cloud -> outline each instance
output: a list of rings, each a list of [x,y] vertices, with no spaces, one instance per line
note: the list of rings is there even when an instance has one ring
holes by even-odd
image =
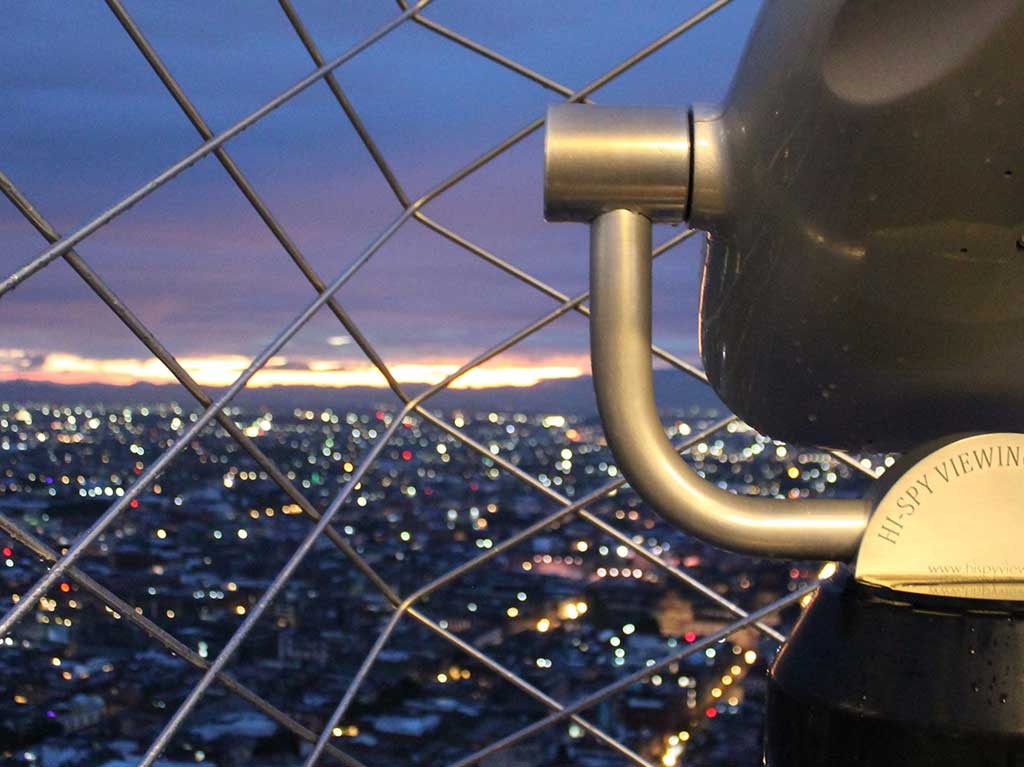
[[[45,353],[33,352],[21,349],[0,348],[0,370],[12,373],[23,373],[40,370],[45,363],[47,355]]]

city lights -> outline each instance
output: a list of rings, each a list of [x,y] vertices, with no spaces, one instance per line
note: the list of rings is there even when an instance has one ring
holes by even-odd
[[[287,497],[222,434],[213,432],[155,485],[98,546],[90,568],[114,583],[110,567],[134,586],[131,609],[174,633],[203,660],[215,656],[268,586],[275,569],[309,528],[305,509],[321,512],[354,473],[390,411],[356,412],[298,407],[290,413],[232,412],[232,418],[259,431],[260,446],[310,498],[307,506]],[[677,579],[638,551],[682,567],[722,594],[729,588],[749,588],[757,600],[777,596],[760,592],[760,562],[720,576],[716,554],[694,548],[657,519],[636,498],[624,493],[592,504],[593,511],[620,527],[627,538],[610,539],[579,517],[567,517],[531,537],[526,548],[488,559],[488,577],[452,581],[444,599],[432,598],[425,613],[442,612],[436,624],[494,656],[515,673],[575,681],[583,669],[603,683],[646,667],[720,629],[727,618],[716,606],[695,598]],[[378,462],[359,476],[332,526],[354,550],[377,568],[407,567],[393,582],[403,595],[418,586],[407,574],[427,577],[488,554],[544,514],[545,504],[523,495],[521,480],[491,462],[501,456],[576,499],[606,482],[614,470],[594,422],[568,415],[544,415],[463,411],[462,428],[487,450],[484,456],[459,448],[416,415],[407,415]],[[0,495],[50,497],[55,509],[68,498],[113,499],[145,469],[136,459],[156,455],[172,434],[173,417],[186,429],[193,414],[167,406],[80,415],[76,425],[25,407],[35,429],[8,417],[0,438],[43,461],[46,468],[0,476]],[[270,687],[283,669],[315,690],[335,658],[374,634],[383,601],[363,573],[332,553],[326,540],[259,620],[245,677]],[[24,703],[8,698],[11,709],[59,708],[87,680],[129,718],[136,714],[114,691],[140,673],[152,689],[153,709],[167,705],[185,677],[134,661],[138,648],[109,633],[118,668],[101,656],[108,650],[81,642],[101,619],[111,625],[122,616],[109,606],[100,614],[79,609],[81,584],[60,580],[35,610],[35,629],[51,632],[46,643],[4,641],[4,648],[54,668],[48,690],[14,686]],[[644,756],[681,763],[710,718],[743,712],[747,672],[759,655],[746,642],[703,647],[690,659],[652,673],[643,689],[663,708],[681,713]],[[414,729],[451,715],[446,706],[502,705],[491,674],[479,674],[445,651],[445,643],[403,646],[400,640],[382,649],[381,659],[414,708],[406,720],[379,723],[374,715],[331,728],[333,737],[383,736],[376,726]],[[711,440],[697,460],[708,475],[758,463],[758,473],[736,472],[734,486],[771,496],[798,463],[807,486],[847,470],[824,455],[817,464],[791,452],[781,460],[750,430],[738,429]],[[11,602],[27,587],[33,561],[12,544],[3,552],[14,577]],[[64,548],[79,534],[69,519],[46,510],[50,520],[33,517]],[[222,762],[213,743],[202,742],[203,763]],[[679,432],[704,428],[700,418],[675,422]],[[581,738],[585,730],[569,722],[566,741]],[[793,583],[814,575],[798,567]],[[81,435],[81,442],[61,442],[60,436]]]

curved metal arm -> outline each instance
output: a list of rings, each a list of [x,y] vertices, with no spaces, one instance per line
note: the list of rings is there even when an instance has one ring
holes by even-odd
[[[786,501],[738,496],[718,488],[698,476],[674,450],[660,423],[654,396],[651,351],[651,221],[640,214],[621,209],[601,214],[591,224],[591,356],[597,401],[609,445],[626,478],[648,504],[676,526],[722,548],[770,557],[851,560],[855,555],[871,508],[866,500],[821,499]]]

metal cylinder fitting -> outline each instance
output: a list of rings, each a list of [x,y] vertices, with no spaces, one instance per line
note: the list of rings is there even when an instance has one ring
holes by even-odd
[[[679,223],[684,219],[688,204],[691,167],[691,136],[689,115],[686,109],[635,107],[603,107],[575,104],[557,104],[548,110],[545,150],[545,179],[544,196],[545,218],[550,221],[589,222],[601,214],[617,209],[625,209],[640,214],[655,223]]]

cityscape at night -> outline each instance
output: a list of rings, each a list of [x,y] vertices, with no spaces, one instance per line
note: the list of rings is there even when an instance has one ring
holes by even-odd
[[[1005,767],[1024,764],[1024,558],[1017,539],[1024,434],[1023,79],[1016,74],[1024,1],[858,0],[515,0],[271,0],[241,3],[40,0],[4,8],[0,147],[0,767]]]
[[[406,416],[334,518],[333,529],[395,595],[417,596],[331,732],[331,744],[365,764],[450,764],[544,716],[548,709],[456,644],[464,641],[554,700],[573,701],[713,636],[743,611],[753,611],[813,580],[819,566],[790,565],[727,554],[680,533],[655,517],[629,489],[600,492],[622,483],[596,418],[557,413],[457,411]],[[304,510],[219,427],[197,437],[80,561],[83,577],[68,573],[4,642],[0,748],[4,764],[44,767],[133,765],[200,676],[199,667],[216,656],[313,523]],[[159,760],[159,765],[294,765],[311,747],[295,728],[320,733],[393,612],[388,597],[328,536],[321,540],[269,607],[226,670],[245,692],[215,683]],[[171,404],[115,406],[0,403],[2,571],[4,599],[16,603],[55,553],[63,552],[197,416],[198,411]],[[749,765],[761,735],[765,668],[778,646],[771,636],[749,627],[714,642],[582,712],[585,722],[616,738],[655,765]],[[665,415],[673,439],[698,438],[686,457],[705,479],[741,493],[776,497],[857,496],[867,484],[864,475],[827,453],[792,450],[734,421],[711,433],[724,414],[697,406]],[[396,410],[271,409],[229,409],[229,416],[320,512],[341,490],[394,417]],[[623,759],[573,720],[483,759],[481,765],[564,764],[610,767]],[[785,632],[796,615],[793,607],[764,619],[768,630]],[[596,497],[580,514],[541,490],[575,501]],[[460,575],[460,564],[484,561]],[[703,595],[687,579],[707,585]]]
[[[721,98],[760,3],[650,2],[642,15],[614,0],[578,9],[534,2],[498,7],[448,0],[421,17],[383,2],[349,7],[331,0],[287,0],[235,10],[202,2],[174,6],[111,2],[10,10],[4,34],[11,61],[0,182],[3,275],[83,220],[320,66],[324,79],[211,155],[28,280],[0,288],[0,600],[13,628],[0,639],[0,763],[20,767],[280,767],[304,763],[361,765],[747,765],[759,750],[768,666],[820,567],[729,555],[671,528],[639,500],[616,466],[595,413],[581,291],[588,280],[581,233],[541,220],[541,121],[519,128],[581,86],[604,102],[670,102],[683,82],[696,98]],[[868,470],[822,452],[799,452],[754,433],[710,399],[674,384],[660,387],[669,434],[704,478],[740,493],[776,497],[859,496]],[[663,316],[659,365],[694,372],[699,239],[685,231],[659,232],[657,296]],[[243,378],[266,345],[368,243],[374,243],[328,304],[255,372],[221,417],[181,444],[182,435],[210,413],[193,404]],[[397,229],[388,222],[426,189],[436,199]],[[70,555],[75,559],[37,599],[24,596]],[[323,62],[367,40],[357,59],[328,71]],[[577,703],[580,710],[523,737],[525,729]],[[385,384],[405,403],[419,392],[438,398],[414,408],[386,397]],[[651,78],[640,65],[655,52],[661,76]],[[75,546],[99,524],[104,528],[86,548]]]

